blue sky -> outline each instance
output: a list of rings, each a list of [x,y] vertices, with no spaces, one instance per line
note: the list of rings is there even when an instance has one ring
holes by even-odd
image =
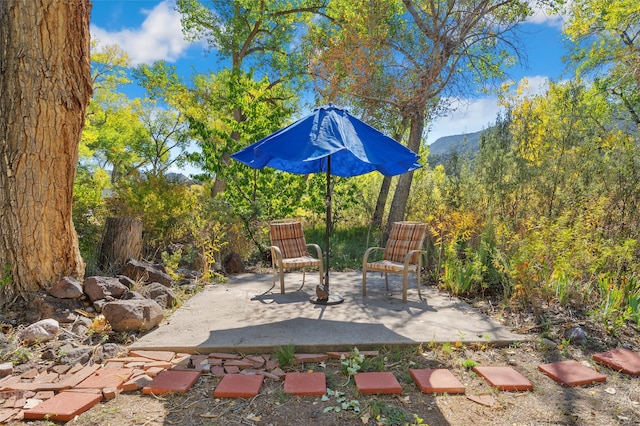
[[[187,77],[195,73],[205,73],[215,68],[215,55],[206,51],[206,46],[201,43],[188,43],[182,37],[179,15],[174,9],[173,0],[94,0],[91,21],[91,35],[104,45],[117,44],[130,56],[134,65],[162,60],[175,65],[180,73]],[[564,69],[561,58],[565,54],[561,37],[562,18],[552,18],[539,11],[522,29],[525,34],[524,45],[528,60],[528,64],[512,68],[509,72],[516,81],[527,78],[531,93],[543,90],[548,79],[556,81],[562,78]],[[468,99],[455,99],[452,105],[457,105],[457,109],[449,114],[431,123],[427,141],[431,143],[440,137],[454,134],[469,133],[484,129],[494,121],[499,108],[495,97],[489,96],[484,98]]]

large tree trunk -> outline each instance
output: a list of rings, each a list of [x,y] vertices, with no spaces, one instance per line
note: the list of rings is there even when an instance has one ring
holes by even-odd
[[[406,207],[410,191],[413,176],[413,172],[409,172],[404,174],[400,175],[399,179],[392,202],[391,209],[389,214],[387,232],[383,238],[385,242],[392,223],[404,220]],[[425,115],[425,111],[414,111],[411,117],[409,138],[408,143],[408,148],[417,153],[420,152],[420,147],[422,140],[422,136],[424,129]]]
[[[390,190],[392,181],[392,177],[384,176],[376,204],[372,222],[374,226],[382,227],[386,205]],[[404,117],[399,128],[392,138],[397,141],[401,140],[406,131],[407,126],[409,122],[406,117]]]
[[[0,5],[0,227],[2,234],[0,241],[0,265],[1,275],[0,306],[5,306],[18,298],[26,300],[35,292],[64,276],[83,277],[84,265],[79,251],[77,235],[72,222],[72,192],[78,156],[78,147],[87,107],[92,91],[90,72],[90,44],[89,25],[91,4],[89,0],[1,0]]]
[[[375,226],[381,227],[383,223],[384,215],[385,208],[389,192],[391,185],[391,180],[392,178],[388,176],[384,176],[383,180],[377,200],[375,209],[372,221],[372,224]]]
[[[131,218],[107,218],[98,256],[98,266],[102,271],[111,270],[119,272],[129,258],[139,260],[142,252],[142,243],[143,223],[139,220]]]

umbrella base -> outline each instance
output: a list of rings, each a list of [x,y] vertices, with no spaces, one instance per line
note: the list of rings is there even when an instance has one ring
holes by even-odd
[[[312,296],[310,299],[310,303],[314,304],[323,305],[336,305],[344,302],[344,300],[341,296],[337,295],[331,295],[326,299],[321,299],[316,296]]]

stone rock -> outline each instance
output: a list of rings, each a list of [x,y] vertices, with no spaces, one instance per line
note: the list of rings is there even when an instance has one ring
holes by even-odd
[[[138,300],[145,299],[145,297],[141,294],[135,291],[128,291],[124,293],[120,299],[123,300]]]
[[[83,308],[82,298],[57,298],[45,292],[40,292],[36,294],[29,307],[30,314],[35,317],[31,322],[46,318],[52,318],[61,323],[69,323],[74,321],[77,317],[74,311],[79,308]]]
[[[587,341],[587,336],[585,332],[582,328],[578,327],[573,327],[567,331],[566,335],[570,342],[574,344],[581,345],[586,345]]]
[[[156,265],[146,262],[140,261],[133,259],[128,259],[123,268],[122,273],[124,275],[135,281],[150,282],[158,282],[165,286],[170,286],[173,282],[172,278],[169,276],[161,265]]]
[[[124,275],[117,275],[117,277],[120,283],[124,285],[129,289],[133,288],[134,284],[135,286],[135,281],[128,277]]]
[[[94,349],[90,346],[83,346],[76,348],[68,348],[65,346],[58,351],[60,355],[60,361],[65,364],[71,365],[80,364],[86,364],[90,360],[91,356],[91,351]]]
[[[143,297],[154,300],[163,308],[172,307],[176,299],[176,296],[172,289],[163,285],[159,283],[153,282],[148,285],[143,292]]]
[[[122,300],[106,303],[102,309],[102,313],[105,317],[111,326],[113,331],[148,331],[160,323],[163,318],[163,310],[161,306],[153,300],[147,299],[141,300]]]
[[[13,374],[13,363],[11,362],[6,362],[1,364],[0,365],[0,377],[4,377]]]
[[[58,334],[60,329],[58,321],[48,318],[32,324],[28,326],[19,333],[19,339],[28,343],[41,342],[53,340]]]
[[[186,268],[179,268],[175,271],[186,279],[196,279],[201,277],[202,273],[198,271],[191,270]]]
[[[542,337],[544,338],[541,338],[539,343],[542,350],[546,350],[555,348],[559,345],[557,343],[549,339]]]
[[[192,293],[196,291],[197,289],[198,283],[197,285],[197,280],[184,279],[180,281],[179,281],[177,285],[185,292],[188,293]]]
[[[100,299],[93,302],[93,307],[95,312],[100,313],[101,313],[103,308],[105,304],[109,302],[108,300],[104,299]]]
[[[81,282],[72,277],[64,277],[54,284],[48,289],[48,292],[51,296],[62,299],[73,299],[81,297],[83,294],[83,288]]]
[[[89,331],[88,325],[83,322],[78,322],[73,324],[72,327],[71,332],[73,333],[81,339],[88,335]]]
[[[241,258],[239,254],[235,252],[230,252],[225,258],[223,262],[223,267],[225,272],[229,274],[236,274],[244,272],[244,265]]]
[[[120,348],[117,344],[113,343],[106,343],[98,349],[98,355],[102,363],[103,362],[108,359],[116,358],[120,353]]]
[[[99,276],[94,276],[86,279],[83,284],[84,293],[88,296],[91,302],[109,297],[119,298],[129,289],[116,278]]]

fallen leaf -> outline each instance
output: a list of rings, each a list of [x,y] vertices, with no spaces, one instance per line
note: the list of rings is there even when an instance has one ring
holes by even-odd
[[[610,388],[606,388],[605,391],[606,392],[612,395],[614,395],[616,392],[615,388],[609,387]]]

